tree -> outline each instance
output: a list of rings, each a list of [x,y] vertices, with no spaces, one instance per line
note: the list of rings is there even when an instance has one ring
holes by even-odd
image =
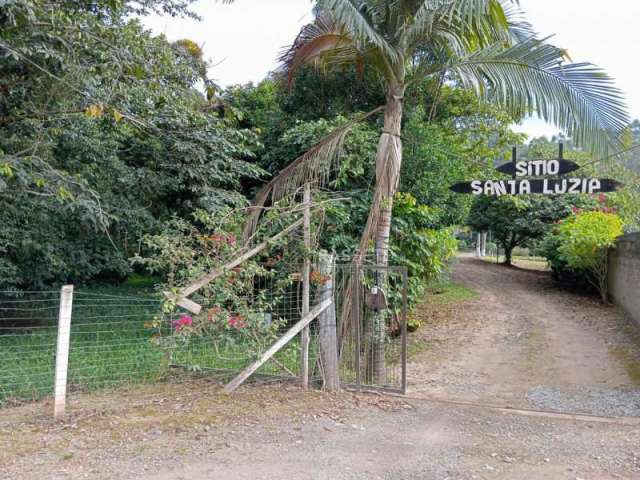
[[[598,211],[588,211],[579,213],[570,217],[560,224],[558,228],[559,250],[560,255],[572,269],[588,271],[590,281],[598,290],[604,303],[608,303],[608,249],[614,245],[615,241],[623,232],[623,222],[617,214]]]
[[[550,197],[538,195],[534,195],[526,197],[506,196],[495,197],[489,196],[481,196],[476,199],[470,211],[468,225],[479,231],[491,231],[496,241],[505,253],[505,265],[512,266],[512,253],[515,248],[533,240],[542,238],[557,221],[566,217],[571,214],[575,200],[568,197]]]
[[[503,105],[515,115],[536,110],[546,119],[566,129],[580,142],[602,150],[611,142],[611,135],[620,133],[627,123],[620,94],[601,71],[585,64],[560,65],[566,58],[564,51],[536,38],[528,24],[519,21],[517,10],[495,0],[403,1],[389,3],[370,0],[318,0],[319,13],[314,23],[303,28],[295,42],[282,59],[291,83],[302,64],[311,63],[323,68],[353,63],[360,70],[370,68],[376,72],[386,88],[385,120],[378,146],[376,165],[376,193],[362,244],[363,250],[371,234],[375,232],[377,261],[386,264],[393,195],[397,189],[402,157],[401,124],[406,90],[423,78],[431,76],[449,78],[475,90],[478,95]],[[308,161],[328,152],[319,149]],[[603,104],[601,95],[611,100]]]
[[[630,232],[638,231],[640,227],[640,164],[633,163],[640,157],[640,148],[633,148],[640,146],[640,122],[636,120],[629,125],[623,136],[625,147],[601,161],[590,152],[578,148],[570,138],[560,136],[549,139],[545,137],[534,138],[529,143],[518,149],[520,159],[525,160],[558,158],[558,142],[562,141],[564,145],[564,157],[580,165],[580,170],[576,173],[583,177],[608,178],[620,181],[621,187],[615,191],[606,195],[607,205],[616,209],[624,223],[625,231]]]
[[[142,235],[158,231],[173,214],[188,219],[197,208],[213,211],[227,205],[246,205],[241,182],[261,176],[265,173],[251,161],[257,138],[253,132],[237,127],[234,118],[223,118],[216,109],[219,99],[202,94],[199,87],[215,88],[205,75],[207,67],[196,44],[185,39],[171,44],[164,36],[151,36],[132,15],[143,14],[150,9],[182,15],[190,2],[178,0],[140,1],[45,2],[18,0],[0,8],[0,226],[0,285],[29,287],[66,281],[81,282],[95,279],[116,280],[130,272],[129,258],[139,252]]]
[[[316,21],[304,27],[282,60],[290,83],[301,65],[310,63],[322,69],[353,64],[357,71],[373,69],[385,87],[384,123],[379,140],[376,158],[376,186],[369,215],[354,262],[361,262],[371,239],[375,239],[376,263],[387,265],[393,201],[398,186],[402,160],[402,141],[401,130],[404,100],[408,89],[427,76],[456,82],[475,91],[480,97],[500,104],[515,116],[534,111],[568,132],[580,143],[603,151],[628,123],[621,95],[602,71],[588,64],[563,64],[567,57],[566,52],[537,38],[529,25],[521,20],[519,11],[511,4],[493,0],[403,0],[391,2],[372,0],[318,0]],[[330,163],[325,158],[335,156],[350,123],[339,132],[335,132],[271,181],[258,196],[258,203],[263,203],[271,191],[279,191],[278,187],[305,182],[325,169],[309,167],[311,163]],[[382,375],[384,364],[383,351],[374,353],[377,372]],[[248,226],[256,226],[253,217]]]
[[[391,2],[371,0],[317,0],[319,14],[313,23],[303,28],[283,60],[290,83],[301,64],[310,63],[323,68],[348,64],[355,65],[357,70],[371,68],[378,74],[386,89],[383,128],[379,139],[376,160],[376,186],[371,208],[355,261],[361,261],[371,238],[375,238],[376,263],[387,265],[393,201],[398,186],[402,160],[402,141],[401,130],[404,101],[407,89],[424,77],[439,76],[442,82],[449,79],[474,90],[479,96],[502,105],[515,116],[534,111],[567,131],[580,143],[602,150],[624,129],[627,120],[620,94],[601,71],[587,64],[561,64],[567,59],[564,51],[535,37],[529,25],[519,20],[519,12],[509,4],[493,0],[406,0]],[[303,160],[310,162],[317,158],[335,154],[339,136],[334,135],[327,140],[327,149],[317,148]],[[383,352],[375,352],[376,371],[380,374],[384,363]]]

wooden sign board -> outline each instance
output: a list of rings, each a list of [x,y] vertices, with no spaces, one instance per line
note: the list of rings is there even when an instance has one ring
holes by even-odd
[[[569,194],[588,193],[586,194],[613,192],[622,184],[614,180],[608,179],[582,178],[559,178],[557,179],[523,179],[474,181],[458,183],[450,187],[453,192],[466,194],[495,196],[508,195],[543,194],[548,195]]]
[[[560,175],[566,174],[577,170],[581,167],[574,162],[562,159],[554,160],[537,160],[510,162],[504,163],[495,169],[502,173],[513,175],[517,177],[522,177],[526,176],[531,177],[539,176]]]

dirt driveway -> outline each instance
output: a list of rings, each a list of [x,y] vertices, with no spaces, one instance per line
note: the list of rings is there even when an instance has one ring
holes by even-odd
[[[456,305],[446,318],[437,317],[431,321],[426,311],[427,325],[418,333],[433,347],[426,354],[418,356],[409,366],[410,396],[470,401],[512,407],[617,416],[622,415],[640,416],[640,338],[637,327],[626,320],[618,309],[604,306],[595,298],[559,290],[547,272],[511,269],[462,255],[454,269],[454,280],[474,289],[480,294],[477,300]]]
[[[346,393],[332,395],[295,389],[243,387],[234,398],[220,400],[217,387],[180,389],[152,403],[90,418],[78,417],[61,426],[26,417],[18,429],[0,421],[0,479],[68,479],[72,478],[188,480],[241,479],[411,480],[532,479],[640,479],[640,401],[638,389],[638,340],[633,329],[615,308],[604,308],[588,298],[558,291],[544,274],[507,269],[470,258],[461,258],[455,267],[454,278],[479,292],[477,300],[422,312],[425,324],[413,340],[426,339],[428,348],[413,357],[409,367],[410,391],[405,399]]]

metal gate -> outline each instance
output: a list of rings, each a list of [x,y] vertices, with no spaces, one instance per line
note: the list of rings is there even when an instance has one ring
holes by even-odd
[[[335,296],[339,342],[339,356],[341,384],[346,387],[379,390],[404,394],[406,390],[406,350],[407,330],[406,325],[408,280],[406,267],[369,265],[357,266],[350,264],[336,266]]]

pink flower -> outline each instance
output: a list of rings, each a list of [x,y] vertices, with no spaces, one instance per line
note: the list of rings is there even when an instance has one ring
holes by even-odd
[[[219,314],[222,310],[222,308],[218,306],[214,306],[208,309],[208,320],[210,321],[214,321],[217,314]]]
[[[240,329],[245,328],[248,324],[244,321],[244,317],[240,315],[230,315],[228,319],[228,325],[236,329]]]
[[[180,332],[184,327],[188,326],[188,327],[192,326],[193,322],[193,318],[187,315],[182,315],[178,320],[174,320],[172,323],[176,332]]]
[[[606,201],[606,197],[604,193],[600,193],[598,196],[598,200],[600,203],[604,203]]]
[[[226,243],[230,246],[235,246],[237,241],[237,239],[235,235],[233,234],[229,234],[226,238]]]

